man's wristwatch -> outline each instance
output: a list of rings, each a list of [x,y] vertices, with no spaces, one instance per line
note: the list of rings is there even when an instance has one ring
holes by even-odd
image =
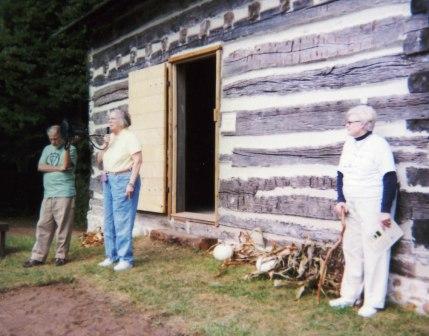
[[[129,185],[134,188],[134,183],[129,182],[128,185]]]

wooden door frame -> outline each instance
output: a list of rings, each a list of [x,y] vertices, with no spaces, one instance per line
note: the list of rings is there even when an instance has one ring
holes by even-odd
[[[167,173],[168,179],[168,216],[177,217],[218,225],[219,171],[219,141],[220,119],[221,87],[221,76],[222,48],[220,44],[195,50],[168,58],[168,116],[168,169]],[[213,119],[215,123],[215,133],[214,184],[214,218],[207,218],[207,215],[195,213],[177,213],[176,210],[177,185],[176,187],[177,171],[177,75],[177,65],[193,61],[215,55],[216,59],[215,107],[213,111]]]

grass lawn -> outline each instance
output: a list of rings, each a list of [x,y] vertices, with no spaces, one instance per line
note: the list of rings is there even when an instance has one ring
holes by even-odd
[[[259,336],[294,335],[369,335],[373,336],[398,335],[429,335],[429,318],[421,316],[392,305],[372,319],[363,319],[356,315],[356,309],[331,310],[325,298],[319,306],[314,295],[308,294],[298,301],[294,300],[295,294],[294,289],[282,288],[274,288],[272,282],[263,279],[247,281],[242,277],[251,270],[251,266],[241,266],[228,269],[221,277],[217,277],[218,271],[218,262],[204,252],[151,241],[147,238],[139,238],[135,242],[136,267],[128,272],[116,273],[111,269],[102,269],[96,265],[103,257],[103,248],[81,248],[76,237],[73,238],[70,256],[72,261],[63,267],[54,267],[50,259],[47,265],[28,269],[21,268],[22,263],[28,258],[35,238],[30,234],[9,235],[7,239],[8,255],[0,261],[0,291],[27,285],[43,285],[59,282],[71,282],[78,278],[104,291],[127,297],[140,309],[155,316],[154,322],[159,321],[174,328],[177,323],[183,324],[190,334],[207,335],[255,335]]]

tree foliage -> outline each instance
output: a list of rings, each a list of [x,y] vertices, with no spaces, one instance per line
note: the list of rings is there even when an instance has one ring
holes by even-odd
[[[0,0],[0,158],[1,170],[14,171],[17,179],[34,174],[38,157],[43,147],[47,142],[45,130],[49,125],[60,122],[65,116],[81,124],[87,124],[87,109],[86,60],[87,44],[85,27],[81,24],[71,32],[55,34],[64,26],[88,12],[99,0],[45,0],[41,1],[27,0]],[[89,171],[89,164],[79,172],[87,175]],[[88,150],[83,147],[84,155],[88,155]]]

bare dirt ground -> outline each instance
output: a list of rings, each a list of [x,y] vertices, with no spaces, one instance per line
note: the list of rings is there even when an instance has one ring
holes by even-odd
[[[185,334],[176,331],[167,330],[164,326],[156,327],[152,325],[149,317],[140,312],[130,303],[95,290],[87,284],[79,282],[68,284],[58,284],[40,287],[27,287],[11,290],[0,294],[0,336],[7,336],[99,336],[132,336],[136,335],[159,336],[177,336]]]
[[[23,287],[0,293],[0,336],[141,336],[182,336],[186,335],[178,328],[173,329],[160,326],[154,326],[153,320],[149,314],[139,311],[137,307],[126,300],[102,292],[81,281],[77,281],[70,284],[59,284],[37,287]],[[9,233],[31,235],[35,233],[35,229],[30,222],[24,224],[22,220],[17,223],[8,221],[11,225]],[[75,228],[73,235],[81,235],[84,231]]]

